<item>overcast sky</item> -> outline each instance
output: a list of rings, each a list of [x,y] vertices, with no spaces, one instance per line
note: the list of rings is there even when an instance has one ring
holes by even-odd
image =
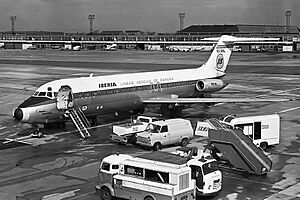
[[[89,32],[89,25],[88,14],[94,14],[96,18],[94,22],[94,30],[131,30],[135,29],[162,32],[176,32],[179,28],[179,22],[178,13],[182,12],[186,13],[185,22],[185,27],[194,24],[278,24],[282,25],[285,24],[285,19],[284,12],[288,10],[292,12],[291,20],[293,25],[300,27],[300,0],[0,0],[0,31],[6,31],[11,30],[11,25],[10,16],[16,16],[16,30],[42,30],[53,31],[76,32]]]

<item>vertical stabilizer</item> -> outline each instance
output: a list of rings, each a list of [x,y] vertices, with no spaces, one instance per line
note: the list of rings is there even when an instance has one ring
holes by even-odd
[[[217,43],[214,48],[209,58],[206,63],[202,65],[199,69],[201,70],[211,78],[224,76],[225,75],[225,71],[227,67],[230,57],[232,50],[234,40],[235,42],[235,37],[231,36],[224,35],[219,38]],[[210,40],[209,38],[207,39],[204,40]],[[216,40],[214,39],[216,38],[212,39],[211,40]]]

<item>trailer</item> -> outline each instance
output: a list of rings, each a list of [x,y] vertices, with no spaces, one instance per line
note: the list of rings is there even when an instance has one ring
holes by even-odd
[[[114,127],[112,132],[114,133],[110,134],[110,139],[114,142],[125,144],[131,143],[135,143],[136,139],[136,134],[145,130],[149,123],[150,123],[160,120],[156,117],[146,116],[137,116],[136,118],[132,118],[130,121],[122,124],[112,126]]]

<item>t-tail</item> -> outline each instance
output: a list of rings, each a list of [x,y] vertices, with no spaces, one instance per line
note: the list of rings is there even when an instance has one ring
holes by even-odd
[[[218,41],[217,42],[207,62],[200,67],[199,70],[203,71],[203,73],[207,74],[209,78],[215,78],[224,76],[232,52],[232,48],[236,37],[224,35],[219,38],[207,38],[202,40],[214,41]]]

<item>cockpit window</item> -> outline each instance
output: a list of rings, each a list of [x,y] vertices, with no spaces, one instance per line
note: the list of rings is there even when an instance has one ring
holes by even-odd
[[[41,92],[37,95],[40,96],[46,96],[46,92]]]
[[[52,98],[52,92],[47,92],[47,97],[48,97]]]

